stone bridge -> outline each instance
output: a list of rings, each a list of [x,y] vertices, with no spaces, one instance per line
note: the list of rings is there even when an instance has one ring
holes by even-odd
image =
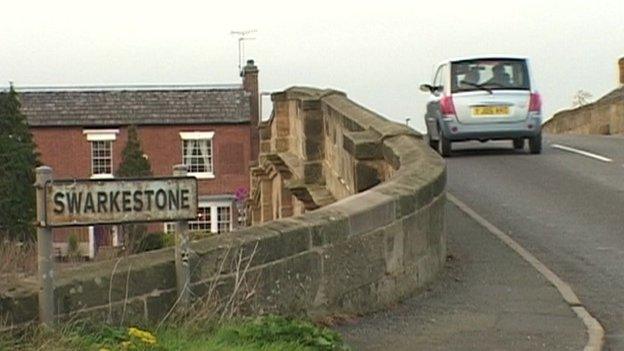
[[[607,135],[624,133],[624,56],[618,60],[619,74],[619,87],[610,92],[596,101],[582,106],[557,112],[552,118],[543,124],[543,130],[548,133],[557,134],[571,133],[572,134],[590,134]]]
[[[236,312],[244,314],[273,313],[319,317],[336,313],[364,313],[383,308],[417,292],[434,279],[444,265],[446,254],[444,214],[446,172],[443,160],[423,143],[419,135],[406,127],[388,120],[348,99],[345,94],[337,91],[306,88],[292,88],[272,95],[274,106],[272,118],[261,126],[261,153],[258,164],[252,170],[250,209],[253,227],[193,242],[191,268],[192,294],[197,298],[208,297],[231,308],[237,300]],[[121,320],[136,323],[160,320],[175,308],[177,297],[173,247],[118,259],[94,263],[60,272],[55,287],[56,314],[61,317],[88,317],[117,322]],[[25,286],[0,298],[0,317],[15,325],[37,320],[37,288]]]

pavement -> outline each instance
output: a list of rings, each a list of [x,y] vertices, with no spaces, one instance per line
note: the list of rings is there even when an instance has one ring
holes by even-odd
[[[387,310],[360,318],[351,323],[336,327],[355,350],[582,350],[588,340],[585,326],[568,305],[556,289],[537,271],[505,244],[449,202],[446,209],[447,213],[448,256],[446,266],[439,279],[425,290]]]

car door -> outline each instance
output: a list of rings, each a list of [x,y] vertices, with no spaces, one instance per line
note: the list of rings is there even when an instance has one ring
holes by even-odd
[[[426,110],[425,119],[427,130],[428,135],[431,140],[439,140],[438,129],[438,120],[440,117],[440,109],[439,105],[440,99],[442,95],[443,88],[439,88],[438,90],[429,94]],[[433,81],[432,86],[437,87],[442,87],[444,79],[443,78],[444,65],[440,65],[437,69]]]

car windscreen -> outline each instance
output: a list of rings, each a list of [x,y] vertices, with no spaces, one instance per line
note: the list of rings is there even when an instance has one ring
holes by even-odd
[[[451,93],[484,90],[490,91],[495,90],[530,90],[530,84],[526,61],[521,59],[475,59],[451,62]]]

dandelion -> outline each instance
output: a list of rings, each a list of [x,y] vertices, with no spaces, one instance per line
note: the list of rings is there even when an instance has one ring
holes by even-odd
[[[152,345],[156,344],[157,341],[155,336],[151,333],[137,328],[132,327],[128,329],[128,333],[129,335],[137,338],[146,344]]]

